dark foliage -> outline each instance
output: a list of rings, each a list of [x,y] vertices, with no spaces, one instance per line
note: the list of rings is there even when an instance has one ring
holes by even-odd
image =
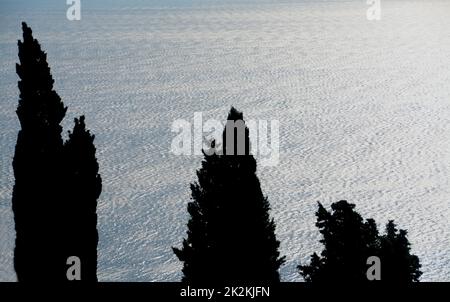
[[[21,127],[18,135],[13,164],[15,183],[13,190],[12,203],[16,233],[16,243],[14,253],[14,266],[19,281],[37,281],[66,280],[68,254],[76,257],[78,252],[84,254],[88,248],[91,260],[86,260],[81,269],[92,280],[95,273],[97,237],[95,207],[100,188],[99,184],[98,167],[95,158],[95,149],[92,144],[93,138],[84,130],[84,120],[77,121],[74,132],[64,148],[61,135],[62,129],[60,124],[64,117],[67,109],[53,88],[54,81],[51,75],[45,52],[42,51],[38,41],[33,38],[31,29],[22,22],[23,41],[18,41],[20,63],[15,68],[20,79],[19,83],[20,97],[17,112]],[[76,244],[81,244],[81,251],[73,248]]]
[[[361,282],[368,281],[366,274],[368,269],[367,260],[370,256],[376,256],[380,258],[381,264],[381,280],[406,282],[417,281],[421,274],[419,270],[420,266],[417,256],[411,255],[408,241],[406,237],[406,231],[401,230],[398,234],[392,221],[388,223],[386,235],[379,236],[375,221],[371,219],[364,220],[354,209],[354,205],[344,201],[339,201],[331,205],[332,212],[328,212],[319,202],[319,208],[316,214],[317,218],[316,226],[319,228],[322,238],[320,242],[324,245],[324,249],[319,257],[315,252],[311,257],[310,265],[299,265],[298,269],[306,281],[318,282]]]
[[[192,195],[192,200],[188,205],[188,211],[191,217],[188,223],[187,237],[184,241],[181,249],[174,248],[174,252],[180,260],[184,262],[183,273],[183,281],[190,282],[213,282],[218,283],[243,281],[274,282],[279,281],[278,267],[284,262],[284,258],[280,258],[279,245],[275,235],[275,223],[269,216],[270,207],[267,198],[263,194],[260,187],[260,183],[256,175],[256,161],[249,151],[250,146],[248,130],[243,123],[245,132],[245,155],[237,155],[238,134],[234,136],[234,147],[230,146],[217,154],[207,155],[205,151],[201,169],[197,171],[198,182],[191,185]],[[228,121],[243,122],[243,114],[232,108],[228,116]],[[223,134],[223,146],[227,145],[227,127]],[[236,127],[235,134],[239,132]]]
[[[20,78],[19,84],[20,98],[17,113],[21,126],[18,136],[13,163],[15,181],[12,200],[16,232],[16,240],[14,264],[18,280],[36,280],[37,278],[54,279],[65,277],[65,259],[61,258],[58,242],[60,238],[59,230],[55,228],[60,220],[61,197],[60,192],[62,175],[59,168],[62,163],[61,153],[63,145],[60,123],[64,117],[66,110],[60,98],[53,89],[53,80],[46,59],[46,54],[42,51],[38,42],[33,38],[31,29],[23,22],[23,41],[18,41],[20,63],[16,67],[17,73]]]
[[[421,264],[420,266],[419,258],[415,255],[410,255],[410,244],[407,238],[407,230],[397,230],[396,226],[393,221],[389,221],[386,226],[386,234],[380,237],[380,248],[381,270],[381,280],[388,282],[412,282],[410,281],[418,282],[422,273],[420,270]]]
[[[81,280],[86,281],[96,281],[97,255],[98,234],[97,229],[97,216],[96,212],[97,200],[101,192],[102,187],[101,178],[98,172],[99,168],[95,154],[96,149],[93,143],[94,137],[86,128],[83,115],[79,119],[75,119],[75,125],[72,133],[69,132],[69,139],[64,145],[64,157],[66,161],[65,171],[67,184],[65,193],[68,197],[68,203],[69,209],[65,212],[66,220],[65,228],[70,239],[66,247],[65,253],[66,258],[70,256],[75,255],[80,258],[83,268],[81,271]]]

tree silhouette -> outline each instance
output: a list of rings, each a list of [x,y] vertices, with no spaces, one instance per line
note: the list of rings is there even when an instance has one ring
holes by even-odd
[[[50,73],[50,69],[46,61],[46,54],[42,51],[38,41],[33,38],[31,29],[22,22],[23,40],[18,42],[20,64],[16,64],[16,70],[20,80],[18,84],[20,96],[17,112],[21,127],[18,136],[13,163],[15,182],[13,190],[12,205],[14,214],[16,234],[16,241],[14,259],[14,264],[18,280],[36,280],[36,278],[54,279],[60,277],[65,277],[65,260],[61,259],[56,232],[60,213],[59,208],[60,200],[61,174],[59,168],[61,164],[61,152],[63,144],[61,136],[62,128],[60,124],[65,115],[66,109],[57,93],[53,89],[54,81]]]
[[[422,273],[420,270],[421,264],[420,266],[419,258],[415,255],[410,255],[410,244],[407,238],[407,230],[397,230],[396,226],[391,219],[386,226],[386,234],[380,237],[380,258],[382,259],[381,264],[381,280],[388,282],[412,282],[410,281],[418,282]]]
[[[397,235],[395,226],[391,220],[388,224],[387,235],[379,236],[375,221],[371,219],[364,220],[354,209],[355,205],[343,200],[331,205],[332,212],[328,212],[319,202],[319,208],[316,214],[317,218],[316,224],[322,235],[320,242],[325,246],[319,257],[315,252],[311,257],[310,265],[298,265],[299,272],[307,282],[361,282],[368,281],[366,274],[368,269],[367,260],[370,256],[379,256],[381,263],[381,281],[402,281],[406,282],[417,281],[421,274],[419,270],[420,266],[417,256],[410,255],[409,243],[406,237],[406,231],[401,231]]]
[[[198,182],[191,184],[192,200],[187,206],[190,217],[188,224],[187,239],[184,240],[182,249],[173,249],[179,260],[184,262],[183,273],[183,282],[211,282],[218,283],[243,281],[274,282],[279,281],[278,269],[284,261],[284,257],[280,258],[279,245],[275,235],[275,223],[269,216],[270,207],[267,198],[263,194],[260,187],[260,183],[256,175],[256,160],[250,153],[249,132],[243,121],[243,114],[232,107],[227,119],[227,124],[230,128],[226,127],[223,133],[223,144],[222,152],[204,152],[204,158],[201,169],[197,171]],[[234,144],[230,144],[231,130],[235,134],[233,140]],[[239,133],[244,134],[245,141],[239,139]],[[244,150],[244,154],[240,155],[239,151]],[[213,141],[212,148],[216,147]],[[233,127],[233,121],[237,126]]]
[[[332,213],[328,212],[319,202],[319,208],[316,214],[317,220],[316,225],[324,238],[319,241],[325,246],[320,258],[316,253],[311,256],[311,264],[306,266],[299,266],[300,271],[306,281],[324,281],[328,282],[341,280],[354,281],[366,280],[366,262],[368,255],[373,255],[374,245],[376,241],[377,231],[373,221],[371,220],[364,222],[361,216],[353,210],[355,206],[344,201],[340,201],[331,205]]]
[[[66,212],[66,228],[68,237],[71,239],[66,247],[65,254],[66,258],[75,255],[79,257],[83,267],[81,270],[81,280],[86,281],[96,281],[97,255],[98,234],[97,229],[97,216],[96,212],[97,200],[100,195],[102,187],[100,175],[98,173],[99,168],[95,154],[96,149],[93,143],[95,136],[90,134],[86,128],[83,115],[79,119],[75,119],[75,125],[72,132],[69,131],[69,139],[64,145],[64,157],[66,162],[65,173],[66,173],[68,204],[68,208]]]
[[[16,234],[16,241],[14,253],[14,266],[19,281],[53,280],[58,281],[67,280],[66,274],[68,269],[67,260],[68,256],[80,257],[82,264],[81,274],[88,280],[95,280],[97,235],[95,207],[101,188],[92,136],[85,130],[84,119],[76,120],[74,130],[64,147],[61,135],[62,128],[60,124],[64,117],[67,109],[53,88],[54,81],[46,60],[46,54],[42,51],[38,41],[33,38],[31,29],[22,22],[23,40],[18,42],[20,64],[15,65],[20,80],[18,84],[20,92],[19,106],[16,111],[21,125],[18,135],[13,162],[15,181],[12,197],[12,206],[14,215]]]

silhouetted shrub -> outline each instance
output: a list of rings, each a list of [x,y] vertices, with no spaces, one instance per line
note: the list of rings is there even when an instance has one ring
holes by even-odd
[[[319,257],[315,252],[311,257],[310,265],[298,265],[299,271],[306,281],[318,282],[358,282],[369,281],[366,274],[368,269],[367,260],[370,256],[378,256],[381,262],[381,281],[417,282],[421,274],[419,270],[420,266],[417,256],[411,255],[408,241],[406,237],[406,231],[401,230],[398,234],[392,221],[388,223],[386,235],[379,236],[375,221],[371,219],[364,220],[354,209],[354,205],[342,200],[331,205],[332,212],[328,212],[319,202],[319,208],[316,214],[317,218],[316,224],[322,235],[321,243],[325,246]]]

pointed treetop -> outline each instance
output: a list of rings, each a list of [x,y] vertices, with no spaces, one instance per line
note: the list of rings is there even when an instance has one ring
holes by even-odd
[[[228,115],[227,120],[231,120],[235,121],[239,120],[243,120],[243,113],[239,111],[232,106]]]
[[[388,236],[392,236],[392,237],[396,235],[397,230],[396,226],[393,220],[389,220],[386,226],[386,233]]]
[[[30,36],[32,35],[32,31],[30,27],[27,27],[29,26],[25,23],[27,22],[22,22],[22,26],[23,34],[24,38],[26,36]]]
[[[35,44],[35,47],[38,49],[36,50],[40,50],[40,46],[36,39],[34,39],[32,33],[32,29],[28,26],[26,22],[22,22],[23,40],[23,42],[19,40],[19,45],[30,43]]]
[[[23,37],[23,41],[18,40],[18,49],[19,63],[16,64],[16,72],[20,79],[18,83],[18,87],[20,92],[19,99],[19,105],[16,111],[23,130],[35,131],[41,127],[48,127],[53,128],[55,137],[59,141],[62,128],[60,124],[64,117],[67,109],[64,105],[59,96],[53,89],[54,81],[51,74],[50,68],[47,62],[47,54],[42,50],[38,40],[33,38],[31,28],[24,22],[22,22]]]

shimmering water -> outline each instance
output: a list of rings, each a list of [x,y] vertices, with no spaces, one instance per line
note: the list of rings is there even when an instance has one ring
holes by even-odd
[[[187,218],[186,205],[190,196],[189,183],[195,180],[195,171],[200,165],[200,157],[173,156],[169,151],[174,133],[170,132],[172,121],[180,118],[192,120],[194,112],[202,112],[205,118],[225,119],[231,105],[236,106],[249,119],[280,120],[280,164],[275,167],[260,167],[259,172],[264,192],[268,195],[287,263],[281,270],[284,281],[301,280],[295,268],[299,261],[307,261],[311,253],[321,248],[314,215],[317,200],[326,205],[343,198],[357,204],[357,209],[366,217],[374,217],[380,225],[394,218],[402,228],[408,229],[413,251],[422,259],[424,281],[450,281],[450,1],[382,1],[381,21],[368,21],[366,17],[367,3],[361,0],[343,1],[155,1],[82,1],[82,21],[68,22],[65,0],[32,3],[8,0],[0,4],[0,280],[15,280],[12,259],[15,235],[11,208],[12,170],[11,163],[19,124],[15,114],[18,96],[15,68],[21,20],[26,20],[47,52],[57,91],[69,108],[64,125],[68,131],[75,116],[85,113],[90,130],[95,133],[103,184],[99,207],[99,276],[101,280],[144,281],[178,281],[181,265],[171,251],[185,236]]]

